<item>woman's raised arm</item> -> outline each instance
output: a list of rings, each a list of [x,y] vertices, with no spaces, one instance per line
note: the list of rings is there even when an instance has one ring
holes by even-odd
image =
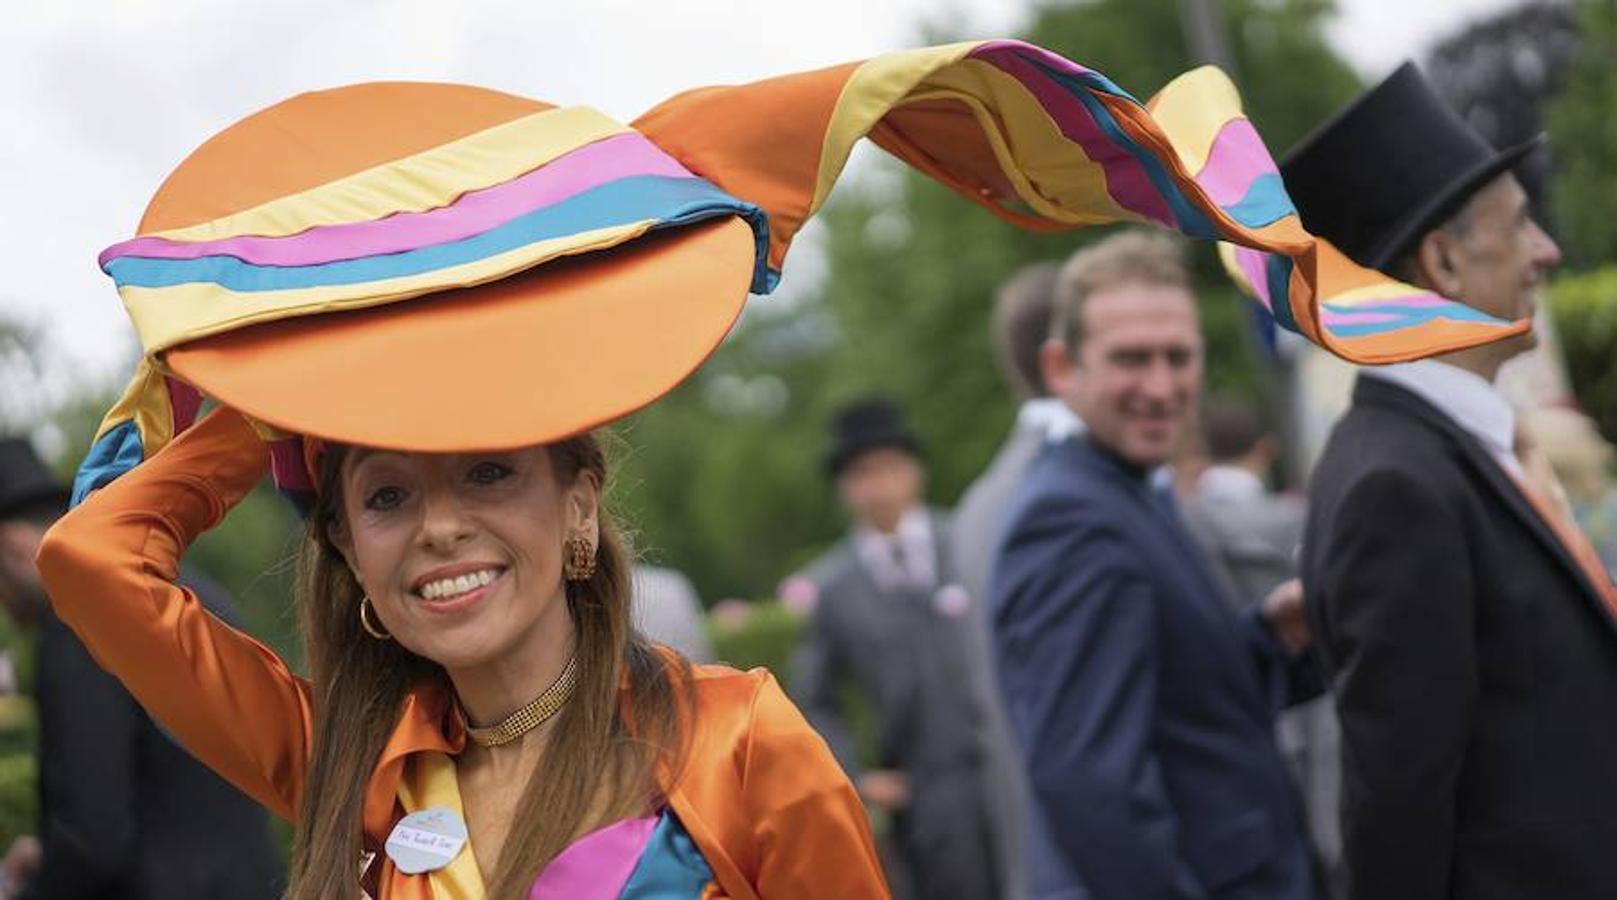
[[[191,591],[175,584],[181,557],[192,540],[216,523],[266,475],[267,447],[240,413],[221,408],[181,434],[159,453],[98,491],[61,519],[46,535],[36,562],[57,615],[77,633],[98,663],[119,678],[146,710],[200,760],[280,817],[292,819],[301,794],[311,740],[310,690],[272,650],[210,615]]]

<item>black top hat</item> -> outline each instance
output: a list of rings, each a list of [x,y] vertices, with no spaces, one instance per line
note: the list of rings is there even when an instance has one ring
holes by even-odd
[[[1413,63],[1405,63],[1294,148],[1280,167],[1285,184],[1307,231],[1325,238],[1360,265],[1384,270],[1412,247],[1419,238],[1451,217],[1476,191],[1516,163],[1542,141],[1542,135],[1498,152],[1446,104]]]
[[[899,406],[885,398],[870,398],[849,404],[838,411],[833,422],[833,444],[827,459],[827,469],[833,477],[839,475],[847,465],[863,453],[880,448],[897,448],[919,458],[921,454],[920,443],[904,424]]]
[[[69,496],[68,490],[60,484],[34,451],[31,445],[25,438],[0,438],[0,520],[4,520],[37,503],[53,502],[65,509]]]

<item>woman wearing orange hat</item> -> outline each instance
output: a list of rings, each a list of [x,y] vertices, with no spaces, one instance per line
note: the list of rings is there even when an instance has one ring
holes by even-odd
[[[1258,286],[1280,321],[1350,357],[1377,358],[1443,348],[1422,332],[1334,328],[1320,301],[1337,288],[1378,287],[1372,274],[1315,263],[1322,249],[1298,225],[1268,157],[1217,72],[1188,75],[1146,108],[1097,73],[1023,43],[981,42],[916,51],[750,85],[684,93],[626,128],[587,108],[556,108],[496,92],[446,85],[364,84],[295,98],[242,120],[203,145],[163,184],[134,238],[102,254],[148,354],[132,386],[108,417],[75,485],[80,506],[48,536],[39,564],[59,613],[182,744],[297,828],[290,897],[314,900],[368,893],[385,898],[877,897],[887,894],[859,801],[824,746],[767,673],[692,666],[636,637],[629,624],[628,558],[600,500],[608,473],[592,430],[653,401],[691,373],[724,338],[748,293],[773,289],[792,236],[823,201],[861,135],[1015,224],[1052,229],[1134,218],[1245,245],[1242,266],[1299,272]],[[173,578],[184,549],[268,473],[309,513],[299,598],[310,671],[301,679],[266,648],[208,616]],[[1449,345],[1488,339],[1517,326],[1469,320],[1440,331]],[[203,395],[229,407],[197,419]],[[1436,299],[1417,297],[1425,325]]]

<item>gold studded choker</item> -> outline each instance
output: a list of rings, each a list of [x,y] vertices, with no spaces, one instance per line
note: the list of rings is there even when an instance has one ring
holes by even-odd
[[[500,746],[511,742],[538,727],[558,713],[572,696],[578,681],[577,657],[575,653],[555,681],[538,696],[495,725],[481,728],[471,726],[468,719],[467,732],[472,741],[485,748]]]

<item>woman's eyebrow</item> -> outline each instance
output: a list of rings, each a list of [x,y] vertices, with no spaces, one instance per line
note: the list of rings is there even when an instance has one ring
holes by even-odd
[[[379,456],[398,456],[403,455],[395,451],[381,448],[365,447],[356,447],[350,452],[349,463],[350,468],[356,468],[371,458]]]

